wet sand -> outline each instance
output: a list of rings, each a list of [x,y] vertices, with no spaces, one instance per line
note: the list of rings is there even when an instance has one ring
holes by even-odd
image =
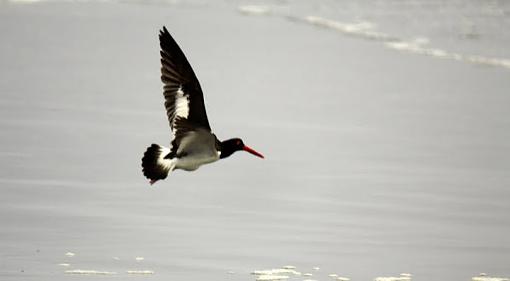
[[[70,280],[76,275],[82,280],[140,278],[155,280],[256,280],[253,271],[292,265],[311,276],[289,276],[296,279],[332,280],[329,273],[360,281],[411,272],[413,280],[468,280],[482,272],[501,277],[509,276],[510,185],[510,121],[509,106],[510,70],[503,66],[489,66],[394,50],[377,41],[345,35],[334,30],[280,16],[275,13],[254,15],[241,11],[236,3],[224,2],[215,5],[199,2],[171,4],[156,1],[146,5],[134,3],[13,3],[0,1],[0,144],[0,280]],[[159,76],[158,29],[165,24],[180,44],[192,64],[204,90],[209,119],[214,132],[221,139],[238,136],[268,157],[264,161],[243,153],[190,173],[178,171],[151,188],[141,173],[140,157],[150,143],[168,144],[170,135],[164,111]],[[478,50],[456,50],[445,45],[445,50],[477,55]],[[486,58],[506,58],[506,53],[482,54]],[[98,273],[80,274],[90,269]]]

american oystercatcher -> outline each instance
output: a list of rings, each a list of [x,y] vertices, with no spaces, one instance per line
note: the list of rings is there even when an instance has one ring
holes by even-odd
[[[245,145],[240,138],[236,138],[220,141],[212,132],[207,118],[203,95],[199,82],[184,54],[167,29],[164,26],[159,35],[161,51],[161,79],[164,84],[164,90],[165,106],[173,137],[170,148],[154,144],[148,147],[142,159],[142,171],[152,184],[167,177],[168,173],[176,169],[191,171],[198,169],[201,165],[210,163],[227,157],[238,151],[243,150],[261,158],[265,156]]]

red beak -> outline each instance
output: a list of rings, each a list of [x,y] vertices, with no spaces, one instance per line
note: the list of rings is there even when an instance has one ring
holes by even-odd
[[[264,159],[264,156],[251,148],[245,145],[243,148],[243,150],[248,152],[254,155]]]

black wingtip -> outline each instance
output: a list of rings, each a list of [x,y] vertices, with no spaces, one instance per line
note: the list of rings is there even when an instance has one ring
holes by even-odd
[[[159,37],[162,38],[160,37],[166,36],[170,36],[170,34],[165,26],[164,25],[160,31]]]
[[[179,48],[177,44],[165,26],[164,25],[160,31],[159,37],[160,45],[160,46],[163,51],[168,53],[174,51],[178,48]],[[179,50],[179,52],[181,52],[182,53],[183,52]]]

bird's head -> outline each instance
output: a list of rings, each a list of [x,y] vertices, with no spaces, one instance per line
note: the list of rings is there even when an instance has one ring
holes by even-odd
[[[250,147],[246,146],[240,138],[234,138],[232,139],[226,140],[222,142],[221,143],[221,153],[220,158],[225,158],[231,155],[235,152],[238,151],[243,150],[263,159],[265,157],[264,156]]]

